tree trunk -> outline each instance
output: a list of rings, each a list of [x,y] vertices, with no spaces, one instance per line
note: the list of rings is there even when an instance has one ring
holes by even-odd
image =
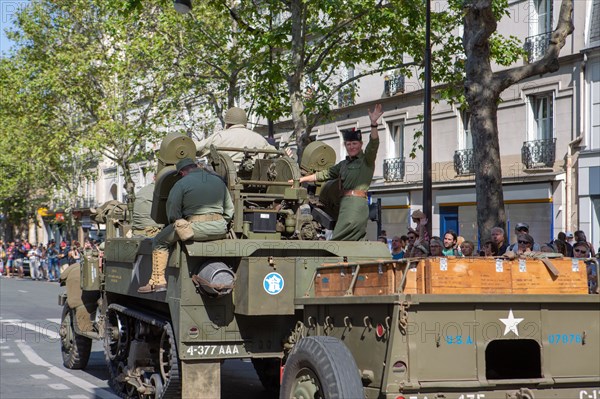
[[[506,222],[502,183],[502,174],[497,125],[497,109],[494,97],[471,106],[471,128],[473,132],[473,140],[477,211],[477,220],[479,237],[483,240],[490,237],[490,232],[493,227],[501,227],[505,230]]]
[[[290,4],[290,8],[292,24],[292,41],[291,50],[292,70],[288,78],[288,89],[290,96],[292,118],[298,151],[298,161],[302,156],[302,151],[309,141],[306,133],[307,119],[305,113],[304,100],[301,85],[304,74],[305,65],[304,63],[306,34],[306,7],[302,0],[292,0]]]
[[[470,121],[473,140],[477,211],[478,232],[480,239],[484,240],[490,236],[490,230],[496,226],[504,228],[506,224],[502,184],[502,175],[497,122],[497,103],[500,93],[493,84],[493,73],[491,67],[489,37],[496,29],[497,25],[491,7],[491,0],[473,0],[466,9],[464,34],[463,41],[467,58],[466,67],[465,93],[471,115]]]
[[[235,102],[237,97],[239,93],[238,80],[238,71],[233,71],[228,80],[227,97],[227,109],[236,106]]]
[[[124,187],[127,193],[127,204],[128,210],[127,219],[130,224],[131,219],[133,212],[133,204],[135,200],[135,184],[131,176],[130,163],[125,160],[121,160],[120,164],[123,170],[124,182]]]
[[[508,69],[493,73],[490,60],[490,36],[496,31],[497,23],[492,10],[493,0],[472,0],[465,4],[463,44],[467,61],[466,66],[465,94],[471,116],[471,129],[473,140],[478,229],[479,237],[485,239],[490,236],[490,229],[496,226],[506,229],[506,220],[503,195],[501,163],[497,119],[498,104],[501,92],[513,84],[529,77],[559,70],[558,59],[561,48],[565,45],[566,39],[573,31],[572,14],[573,7],[572,0],[562,0],[557,26],[553,33],[544,57],[536,62],[516,68]]]

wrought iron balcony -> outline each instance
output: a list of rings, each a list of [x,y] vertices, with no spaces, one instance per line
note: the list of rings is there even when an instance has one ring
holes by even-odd
[[[547,49],[549,45],[552,32],[546,32],[538,35],[527,37],[525,41],[524,48],[527,53],[527,62],[530,63],[535,61],[543,56]]]
[[[341,108],[350,106],[355,104],[354,94],[352,89],[349,86],[338,91],[338,107]]]
[[[385,76],[384,87],[384,91],[387,96],[392,96],[399,93],[404,93],[405,89],[405,79],[404,75],[399,74],[397,75]]]
[[[384,159],[384,177],[385,181],[403,181],[405,173],[405,158],[393,158],[391,159]]]
[[[96,205],[96,201],[95,198],[89,197],[85,198],[81,198],[77,200],[76,204],[76,208],[78,209],[82,209],[94,207]]]
[[[65,200],[61,199],[55,199],[50,202],[48,208],[54,211],[58,210],[65,211],[63,210],[69,207],[69,203]]]
[[[467,149],[463,150],[459,150],[455,151],[454,156],[454,169],[457,175],[466,175],[475,173],[474,162],[473,149]]]
[[[522,149],[522,163],[525,165],[526,169],[549,168],[553,167],[555,159],[556,147],[556,139],[549,139],[545,140],[536,140],[524,142]]]

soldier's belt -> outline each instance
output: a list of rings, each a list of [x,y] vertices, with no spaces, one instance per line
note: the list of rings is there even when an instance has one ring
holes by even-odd
[[[132,229],[132,234],[134,235],[151,237],[156,235],[161,229],[161,227],[155,226],[147,226],[141,229]]]
[[[210,213],[212,214],[193,215],[185,217],[187,221],[192,222],[202,222],[217,221],[223,219],[223,215],[215,213]]]
[[[345,190],[344,192],[343,190],[342,196],[349,196],[365,198],[366,200],[367,196],[367,191],[363,190]]]

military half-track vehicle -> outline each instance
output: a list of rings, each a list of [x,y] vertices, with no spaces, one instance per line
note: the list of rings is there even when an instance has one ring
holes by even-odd
[[[58,299],[63,308],[61,343],[65,367],[85,368],[93,339],[103,339],[111,387],[123,398],[220,398],[220,364],[227,359],[251,359],[264,388],[279,392],[280,398],[497,399],[600,399],[600,295],[588,295],[585,264],[575,259],[426,258],[392,261],[387,246],[378,242],[339,242],[322,240],[322,233],[336,222],[329,209],[318,201],[321,188],[308,189],[287,182],[332,165],[336,154],[327,146],[316,141],[307,148],[300,166],[280,153],[243,148],[247,159],[236,165],[218,148],[211,149],[210,164],[231,190],[236,212],[227,239],[205,242],[180,242],[171,250],[167,270],[168,291],[144,295],[136,293],[151,274],[151,239],[127,235],[129,207],[113,201],[97,210],[96,220],[106,225],[107,238],[103,252],[89,252],[77,273],[67,277],[67,286],[77,287]],[[195,156],[195,146],[186,136],[168,135],[161,146],[152,215],[157,223],[167,223],[164,205],[170,189],[178,179],[173,165],[181,158]]]

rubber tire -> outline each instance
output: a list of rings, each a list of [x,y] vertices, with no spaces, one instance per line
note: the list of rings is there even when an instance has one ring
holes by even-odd
[[[65,303],[62,314],[61,323],[61,327],[64,326],[69,329],[68,334],[73,338],[68,349],[64,346],[62,336],[61,339],[61,350],[64,366],[69,369],[84,369],[87,365],[90,357],[92,344],[92,339],[76,334],[73,325],[74,310],[70,309],[68,305]]]
[[[292,399],[293,390],[298,372],[305,368],[311,370],[319,380],[325,399],[362,399],[366,397],[356,362],[347,347],[338,338],[321,336],[302,338],[294,347],[285,365],[280,394],[280,399]]]
[[[280,389],[280,368],[281,360],[278,358],[253,358],[252,363],[257,374],[265,390],[271,393],[278,394]]]

